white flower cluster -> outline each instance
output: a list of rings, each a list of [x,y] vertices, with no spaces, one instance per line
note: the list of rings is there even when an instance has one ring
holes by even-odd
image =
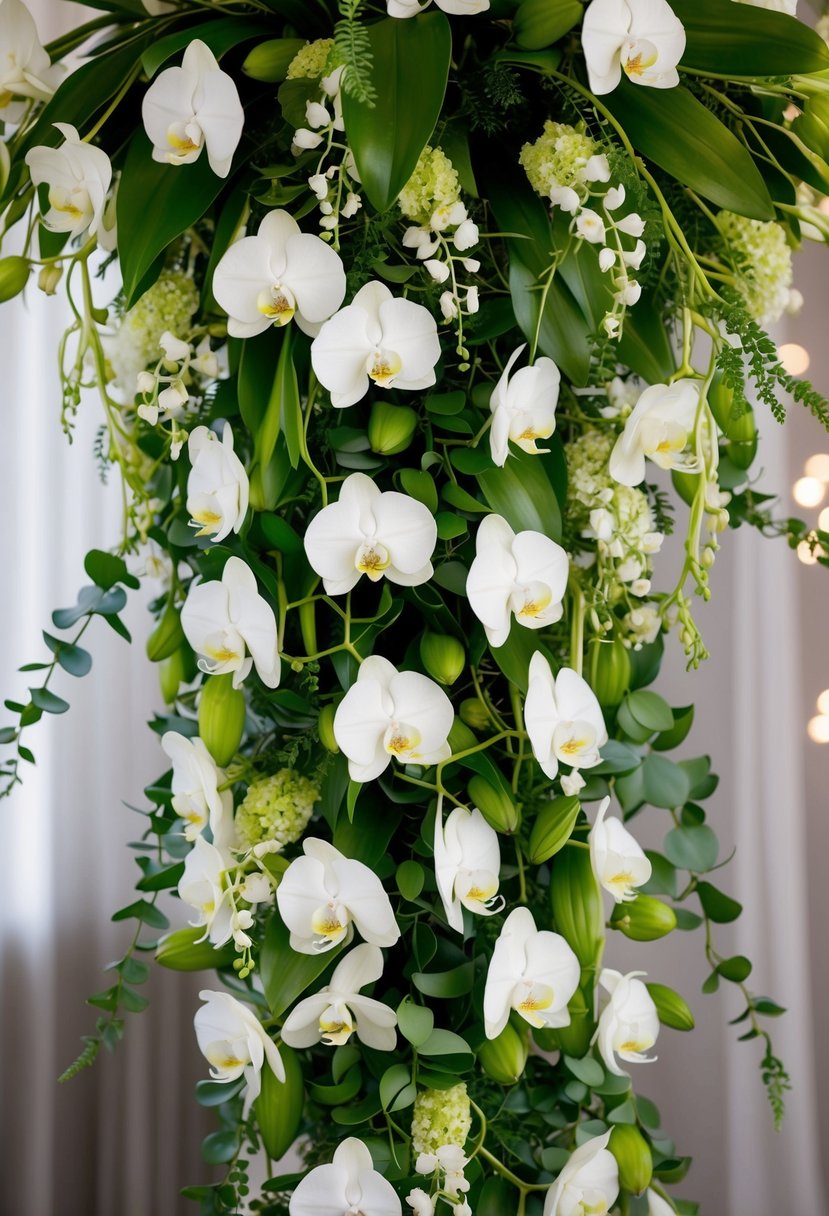
[[[775,322],[798,301],[792,290],[792,252],[787,244],[783,227],[774,221],[766,222],[750,219],[725,210],[717,215],[717,225],[726,247],[726,254],[736,277],[736,286],[750,315],[761,324],[767,325]]]
[[[133,395],[138,374],[157,361],[161,336],[165,331],[188,332],[199,303],[199,293],[193,279],[180,270],[163,271],[158,279],[123,317],[108,347],[108,355],[119,389],[129,397]]]
[[[642,238],[646,223],[638,213],[631,212],[616,219],[613,214],[624,206],[626,194],[624,186],[620,184],[609,188],[597,203],[602,212],[582,205],[574,212],[573,231],[580,238],[600,247],[599,264],[602,273],[610,273],[613,286],[613,306],[602,321],[602,327],[611,338],[619,337],[626,309],[636,303],[641,295],[641,284],[629,273],[639,271],[646,252],[646,244]],[[627,247],[623,237],[635,241],[632,249]]]
[[[412,1149],[416,1154],[415,1171],[420,1175],[433,1177],[431,1194],[419,1187],[412,1190],[406,1199],[415,1216],[433,1216],[439,1199],[449,1204],[455,1216],[472,1216],[465,1197],[470,1185],[464,1174],[468,1161],[463,1149],[471,1129],[471,1107],[466,1085],[460,1083],[444,1091],[426,1090],[419,1092],[415,1100],[412,1124]]]
[[[599,145],[580,128],[547,119],[542,135],[534,142],[525,144],[522,148],[519,159],[534,190],[541,196],[572,214],[589,195],[589,183],[596,181],[608,182],[610,173],[607,157],[599,151]]]
[[[162,357],[154,371],[141,371],[136,378],[136,391],[143,399],[137,410],[137,415],[154,427],[159,421],[175,421],[184,412],[190,401],[189,384],[194,373],[206,379],[215,379],[219,372],[218,356],[211,350],[209,337],[205,334],[195,348],[166,329],[161,335],[158,344],[162,352]],[[184,443],[189,434],[174,427],[171,457],[176,460]]]

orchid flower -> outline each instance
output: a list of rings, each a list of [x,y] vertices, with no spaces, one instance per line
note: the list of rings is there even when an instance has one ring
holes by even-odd
[[[483,1011],[487,1038],[494,1039],[502,1032],[513,1009],[534,1028],[552,1028],[570,1025],[570,1016],[567,1005],[579,985],[580,967],[577,957],[563,937],[551,931],[537,929],[532,913],[526,907],[517,907],[507,917],[493,950],[485,986]]]
[[[145,130],[153,146],[152,156],[155,161],[176,165],[195,162],[205,148],[211,170],[222,179],[228,176],[233,156],[240,141],[244,122],[244,113],[236,86],[231,76],[221,70],[213,52],[201,39],[193,39],[184,51],[181,66],[168,68],[158,74],[145,94],[142,105],[142,116]]]
[[[205,931],[202,940],[207,937],[217,949],[229,941],[232,935],[233,909],[228,898],[228,891],[223,885],[223,876],[230,864],[230,859],[215,845],[210,843],[202,836],[197,836],[194,846],[185,859],[183,873],[178,885],[178,892],[180,899],[198,913],[197,919],[189,922],[192,926],[204,926]]]
[[[680,379],[669,385],[659,384],[648,387],[639,398],[611,452],[609,466],[610,475],[621,484],[632,487],[640,485],[646,474],[646,456],[663,469],[674,468],[693,473],[697,467],[695,456],[684,453],[693,430],[700,399],[700,382],[692,379]]]
[[[511,376],[513,366],[525,348],[525,343],[511,355],[490,399],[492,418],[490,441],[492,460],[501,468],[508,457],[510,439],[525,452],[532,453],[548,451],[537,447],[536,440],[550,438],[557,424],[555,415],[560,385],[560,373],[555,363],[547,357],[541,357],[531,366],[521,368]]]
[[[269,604],[259,595],[255,575],[241,558],[231,556],[225,563],[221,580],[203,582],[191,587],[181,611],[181,624],[188,641],[199,656],[199,669],[209,674],[233,673],[233,687],[238,688],[250,672],[254,664],[261,680],[268,688],[274,688],[279,684],[280,670],[276,620]]]
[[[370,656],[361,664],[357,679],[338,706],[334,717],[333,730],[337,743],[348,759],[350,779],[360,782],[371,781],[383,772],[393,756],[402,764],[432,765],[448,758],[452,752],[447,741],[454,718],[454,712],[449,698],[436,682],[417,672],[400,672],[382,656]]]
[[[210,1064],[212,1080],[227,1084],[244,1075],[246,1085],[243,1112],[244,1119],[261,1090],[261,1072],[266,1063],[280,1082],[285,1081],[285,1070],[277,1048],[253,1012],[228,993],[203,989],[198,995],[205,1003],[196,1013],[194,1022],[199,1048]]]
[[[374,583],[384,576],[392,583],[407,586],[417,586],[429,580],[433,572],[431,558],[437,538],[437,528],[433,515],[425,505],[407,495],[393,491],[381,492],[369,476],[358,472],[347,477],[341,486],[339,501],[324,508],[311,520],[303,541],[310,566],[323,578],[326,592],[330,595],[344,594],[353,588],[364,573]]]
[[[498,896],[500,857],[498,835],[476,807],[470,812],[465,807],[455,807],[444,823],[440,811],[436,814],[434,844],[435,871],[438,889],[450,926],[459,932],[463,932],[462,906],[479,915],[491,916],[504,908],[504,899]]]
[[[473,611],[482,622],[491,646],[500,647],[507,641],[512,616],[526,628],[539,629],[558,621],[564,612],[562,603],[568,579],[569,563],[565,549],[542,533],[527,530],[516,534],[504,518],[496,514],[486,516],[479,527],[476,540],[476,554],[468,573],[466,593]]]
[[[525,701],[525,725],[535,757],[545,775],[552,780],[556,777],[560,763],[570,764],[575,770],[593,767],[601,761],[599,750],[607,741],[607,733],[601,709],[593,691],[584,679],[570,668],[561,668],[554,678],[549,661],[537,650],[530,661],[528,690]]]
[[[490,6],[490,0],[435,0],[437,7],[449,15],[470,16],[488,10]],[[414,16],[428,8],[430,0],[387,0],[387,14],[392,17],[399,18],[408,18]]]
[[[289,1203],[289,1216],[402,1216],[402,1205],[392,1185],[374,1168],[369,1148],[356,1137],[347,1137],[337,1146],[331,1163],[317,1166],[302,1178],[295,1188]]]
[[[225,782],[225,774],[216,765],[202,740],[198,737],[190,739],[174,731],[168,731],[161,737],[161,747],[173,764],[172,789],[172,807],[185,824],[184,836],[189,841],[194,841],[209,824],[216,846],[224,849],[231,847],[234,839],[232,793],[228,790],[220,791],[218,787]]]
[[[396,1013],[385,1004],[360,994],[361,989],[381,978],[383,971],[383,955],[375,944],[363,943],[351,950],[337,965],[327,986],[298,1003],[285,1021],[282,1031],[283,1042],[294,1048],[307,1048],[319,1042],[332,1046],[344,1045],[354,1032],[366,1046],[379,1051],[393,1051],[396,1043]]]
[[[619,1193],[619,1177],[616,1159],[607,1147],[612,1133],[612,1128],[602,1135],[589,1139],[572,1153],[548,1192],[544,1203],[543,1216],[576,1216],[580,1213],[584,1216],[606,1216],[612,1210]]]
[[[16,124],[24,115],[26,103],[13,100],[19,98],[47,101],[55,91],[60,70],[59,65],[50,66],[50,58],[40,41],[35,21],[24,3],[19,0],[0,0],[0,120]]]
[[[331,844],[317,838],[306,838],[303,842],[304,855],[291,862],[277,889],[276,897],[280,915],[290,932],[290,946],[299,953],[314,954],[329,950],[339,943],[351,940],[355,926],[366,941],[376,946],[392,946],[401,935],[388,897],[376,875],[363,863],[346,857]]]
[[[320,324],[334,313],[344,298],[346,286],[345,274],[340,256],[318,236],[302,232],[293,217],[286,210],[273,210],[263,217],[256,235],[243,237],[232,244],[219,261],[213,276],[212,288],[216,301],[228,314],[228,332],[231,337],[253,337],[274,325],[280,328],[294,319],[301,330],[308,334],[316,333]]]
[[[611,92],[619,85],[623,72],[632,83],[662,89],[674,87],[680,82],[677,67],[684,53],[686,40],[684,28],[666,0],[591,0],[586,9],[582,29],[582,43],[591,91],[598,96]]]
[[[646,1191],[646,1197],[648,1205],[647,1216],[676,1216],[676,1209],[661,1195],[650,1187]]]
[[[394,297],[386,284],[373,280],[360,288],[350,305],[342,309],[327,321],[312,344],[311,357],[314,371],[321,384],[330,392],[333,406],[343,408],[353,405],[365,396],[372,382],[379,387],[412,391],[432,386],[436,380],[435,368],[441,353],[436,323],[428,308],[402,297]]]
[[[636,889],[650,880],[652,866],[639,844],[617,817],[604,818],[611,799],[605,797],[599,805],[595,822],[588,838],[593,872],[600,885],[612,895],[617,902],[626,902],[636,898]]]
[[[626,1062],[641,1063],[653,1062],[656,1057],[647,1057],[644,1053],[655,1044],[659,1031],[659,1021],[656,1007],[645,984],[637,977],[647,973],[631,972],[624,976],[617,971],[605,968],[599,975],[599,983],[611,996],[600,1016],[596,1035],[599,1051],[608,1070],[616,1075],[627,1075],[617,1062],[616,1055]]]
[[[41,218],[45,227],[54,232],[67,233],[72,239],[88,232],[97,237],[102,227],[107,194],[112,178],[112,168],[108,155],[102,149],[81,140],[76,127],[63,123],[54,123],[55,128],[64,136],[64,143],[58,148],[38,145],[27,152],[25,159],[34,186],[48,185],[49,210]]]
[[[249,482],[244,466],[234,451],[233,431],[229,423],[225,422],[222,438],[205,426],[198,426],[189,434],[188,447],[191,468],[187,485],[187,508],[192,520],[201,527],[196,535],[201,536],[208,535],[214,543],[223,540],[232,532],[239,533],[247,513],[249,493]]]

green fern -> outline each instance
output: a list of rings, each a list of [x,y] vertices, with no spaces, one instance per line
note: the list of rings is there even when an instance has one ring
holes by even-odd
[[[337,60],[343,67],[341,86],[344,92],[356,100],[373,108],[376,101],[376,90],[372,81],[373,54],[367,28],[358,20],[365,0],[339,0],[339,9],[341,16],[334,29],[334,41]]]

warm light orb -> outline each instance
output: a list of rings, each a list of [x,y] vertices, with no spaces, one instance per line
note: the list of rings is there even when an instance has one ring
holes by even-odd
[[[819,695],[816,702],[817,709],[821,715],[829,715],[829,689],[824,689]]]
[[[803,507],[815,507],[819,505],[825,496],[825,485],[815,477],[807,476],[797,480],[793,487],[793,497],[798,504]]]
[[[802,541],[797,547],[797,556],[801,563],[809,566],[817,564],[817,558],[812,551],[808,542]]]
[[[829,742],[829,715],[825,714],[820,714],[810,719],[807,729],[809,736],[814,742],[824,744]]]
[[[829,507],[825,507],[820,513],[818,517],[818,528],[823,531],[829,531]]]
[[[809,477],[817,479],[825,483],[829,483],[829,453],[817,453],[808,458],[804,467],[805,474]]]
[[[778,349],[778,356],[786,372],[795,376],[803,374],[810,367],[810,357],[808,351],[798,343],[784,343]]]

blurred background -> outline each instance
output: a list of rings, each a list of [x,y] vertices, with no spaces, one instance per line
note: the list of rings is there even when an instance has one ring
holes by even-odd
[[[658,1062],[637,1072],[636,1085],[659,1104],[665,1129],[696,1162],[679,1192],[702,1201],[704,1216],[823,1216],[829,1182],[829,1064],[829,962],[824,938],[829,920],[829,646],[826,641],[829,571],[790,551],[783,540],[765,540],[744,528],[727,536],[712,575],[713,600],[698,617],[712,657],[695,676],[686,676],[679,644],[671,638],[657,688],[673,705],[697,704],[697,717],[684,752],[710,755],[721,784],[708,805],[726,856],[737,839],[740,852],[720,875],[722,887],[746,906],[740,922],[720,929],[724,951],[747,954],[756,963],[750,986],[780,1001],[790,1012],[770,1027],[794,1083],[782,1132],[776,1133],[758,1073],[759,1046],[734,1042],[741,1029],[726,1025],[741,1009],[738,993],[700,994],[707,969],[698,935],[677,933],[645,948],[651,976],[684,992],[698,1020],[693,1035],[662,1032]],[[193,1084],[206,1073],[191,1027],[201,977],[153,971],[148,1012],[129,1018],[124,1044],[66,1085],[55,1084],[96,1020],[84,997],[109,985],[101,968],[121,954],[132,930],[108,919],[127,900],[137,872],[126,844],[140,832],[140,819],[125,804],[143,805],[142,788],[166,766],[155,735],[143,725],[160,705],[156,673],[144,656],[149,591],[133,595],[126,617],[135,639],[131,648],[98,618],[87,635],[94,671],[79,682],[62,672],[55,690],[72,702],[67,717],[47,717],[29,732],[38,763],[0,809],[4,857],[0,919],[0,1042],[5,1043],[0,1108],[0,1216],[183,1216],[196,1206],[178,1197],[179,1187],[210,1179],[198,1149],[213,1120],[192,1098]],[[60,394],[53,359],[67,314],[60,296],[48,300],[34,290],[3,310],[0,343],[5,408],[0,460],[0,559],[5,593],[0,601],[0,692],[14,698],[26,690],[17,665],[43,657],[41,629],[49,627],[51,609],[75,602],[86,550],[117,543],[120,515],[119,486],[100,483],[92,454],[98,408],[91,397],[79,412],[71,446],[59,429]],[[829,528],[829,437],[801,407],[792,405],[784,428],[758,410],[762,436],[759,490],[779,494],[776,515],[795,514]],[[801,314],[781,325],[775,335],[792,372],[806,374],[829,396],[829,346],[826,335],[829,251],[809,244],[796,258],[796,284],[806,300]],[[83,11],[69,3],[31,3],[44,41],[76,23]],[[641,964],[641,947],[613,938],[611,963],[622,970]],[[664,828],[656,811],[636,820],[642,843],[658,845]],[[667,585],[677,545],[660,559],[660,583]]]

